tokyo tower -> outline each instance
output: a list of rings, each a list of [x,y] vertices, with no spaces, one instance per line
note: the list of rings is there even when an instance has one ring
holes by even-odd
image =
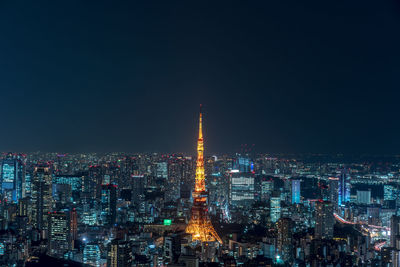
[[[212,242],[217,241],[222,244],[222,240],[221,239],[216,232],[211,222],[208,212],[207,194],[205,186],[204,156],[203,155],[204,150],[202,128],[202,113],[200,109],[199,124],[199,134],[197,146],[197,159],[196,166],[195,185],[195,189],[192,194],[193,198],[193,204],[191,212],[191,218],[186,228],[186,233],[192,234],[192,241],[208,242]]]

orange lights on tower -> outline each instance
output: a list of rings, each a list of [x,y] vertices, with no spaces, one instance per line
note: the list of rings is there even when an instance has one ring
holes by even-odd
[[[208,212],[207,194],[205,184],[204,157],[204,143],[202,129],[202,118],[201,105],[200,105],[199,128],[199,133],[197,145],[197,159],[196,164],[195,185],[195,189],[193,193],[193,204],[191,212],[191,218],[188,225],[187,224],[186,233],[192,234],[192,241],[209,242],[216,242],[222,243],[221,239],[216,232],[211,222]]]

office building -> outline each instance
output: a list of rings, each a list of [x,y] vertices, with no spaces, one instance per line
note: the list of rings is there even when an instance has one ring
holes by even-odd
[[[281,215],[281,198],[275,194],[274,195],[276,196],[271,197],[270,200],[270,221],[274,223],[276,223],[279,219]]]
[[[122,267],[131,266],[133,259],[132,247],[130,242],[116,239],[113,239],[109,245],[108,252],[107,263],[107,267]]]
[[[277,237],[277,256],[281,259],[286,262],[291,262],[293,257],[292,235],[293,221],[289,218],[280,218],[277,223],[278,236]]]
[[[367,205],[371,203],[371,191],[369,190],[357,190],[357,203],[360,204],[365,204]]]
[[[86,243],[83,252],[83,263],[92,266],[96,267],[100,267],[101,261],[101,253],[99,245],[96,243],[88,243],[87,245]]]
[[[71,249],[70,221],[69,217],[67,212],[51,212],[48,216],[48,251],[50,255],[61,257],[67,252]]]
[[[102,224],[105,225],[111,226],[115,224],[116,220],[116,185],[110,184],[106,185],[102,185],[101,188],[101,204],[102,208],[101,215]]]
[[[3,198],[10,202],[19,202],[17,201],[25,196],[24,180],[25,176],[24,170],[25,171],[24,165],[21,159],[17,156],[10,153],[2,160],[1,167],[1,191],[3,195]]]
[[[338,200],[339,206],[344,205],[345,203],[350,201],[350,179],[349,170],[345,169],[342,169],[342,170],[339,177],[339,191]]]
[[[254,181],[254,176],[250,173],[231,173],[230,178],[230,185],[229,183],[230,188],[229,193],[230,191],[230,204],[234,206],[248,206],[252,204],[255,198]]]
[[[40,231],[43,236],[45,236],[48,228],[48,222],[47,218],[48,214],[51,210],[52,206],[52,190],[51,181],[52,183],[50,168],[47,166],[37,166],[34,170],[33,176],[31,197],[32,199],[32,217],[31,219],[34,227]]]
[[[333,214],[333,205],[331,202],[327,201],[318,201],[316,204],[316,208],[315,229],[315,237],[321,239],[332,239],[333,237],[333,233],[335,220]]]
[[[292,204],[299,204],[300,202],[300,185],[301,181],[299,180],[291,180],[291,200]]]

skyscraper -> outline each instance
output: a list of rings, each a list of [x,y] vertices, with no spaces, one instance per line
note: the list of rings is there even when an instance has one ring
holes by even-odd
[[[280,196],[274,196],[270,198],[270,218],[271,222],[275,223],[276,222],[279,220],[281,213],[281,200]]]
[[[168,177],[168,163],[166,162],[160,162],[156,164],[156,177],[161,178],[167,179]]]
[[[315,237],[317,238],[324,239],[332,239],[333,237],[334,218],[333,213],[333,205],[331,202],[327,201],[322,201],[322,200],[316,203],[316,204]]]
[[[33,176],[32,187],[32,218],[33,226],[42,231],[42,235],[45,235],[47,231],[48,222],[47,218],[48,214],[51,210],[52,204],[52,193],[51,182],[52,182],[50,170],[48,166],[37,166],[34,170]]]
[[[390,246],[392,247],[396,247],[396,240],[399,239],[400,239],[400,216],[397,216],[395,215],[391,217],[390,224]]]
[[[130,242],[116,239],[113,239],[109,245],[107,261],[107,266],[110,267],[122,267],[131,266],[133,258],[132,247]]]
[[[341,170],[341,171],[339,179],[339,196],[338,194],[339,201],[338,199],[339,206],[344,205],[345,203],[350,201],[350,182],[349,171],[345,168]]]
[[[19,157],[9,153],[3,160],[1,166],[1,190],[3,197],[9,201],[17,202],[20,198],[24,197],[24,170],[24,165],[22,161]]]
[[[132,196],[132,201],[137,204],[141,199],[144,193],[145,183],[145,176],[143,175],[132,175],[131,178]]]
[[[329,199],[332,203],[334,206],[334,208],[336,211],[339,204],[339,179],[336,177],[329,177]]]
[[[105,225],[112,226],[116,221],[116,185],[110,184],[106,184],[108,185],[102,185],[101,188],[101,206],[102,204],[101,218],[104,226]]]
[[[70,225],[71,237],[72,247],[73,249],[74,242],[77,238],[78,230],[78,219],[77,212],[75,208],[73,208],[70,212]]]
[[[48,216],[48,250],[50,254],[56,256],[63,257],[65,253],[71,249],[70,223],[68,213],[64,212],[51,212]]]
[[[254,176],[250,173],[237,173],[230,173],[229,196],[230,204],[234,206],[247,206],[252,204],[254,200],[255,196],[254,195],[255,191],[254,182]]]
[[[93,266],[98,267],[100,267],[101,253],[99,245],[95,243],[89,243],[85,245],[83,252],[83,263]]]
[[[203,158],[204,148],[203,142],[202,123],[202,114],[200,111],[199,124],[199,133],[197,149],[198,154],[196,168],[195,185],[195,189],[193,193],[193,204],[191,212],[191,218],[188,225],[187,224],[186,233],[192,234],[192,241],[208,242],[212,242],[217,241],[222,243],[222,241],[216,232],[212,224],[208,214],[208,210],[207,195],[205,184],[204,157]]]
[[[292,239],[292,233],[293,221],[289,218],[280,218],[278,221],[277,225],[278,229],[277,246],[278,258],[282,259],[286,262],[291,262],[293,256]]]
[[[300,203],[300,180],[292,180],[291,188],[292,198],[291,196],[292,204],[296,204]]]

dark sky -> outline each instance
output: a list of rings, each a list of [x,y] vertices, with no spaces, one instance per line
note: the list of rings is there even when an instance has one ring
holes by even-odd
[[[400,90],[400,1],[352,0],[324,1],[318,0],[254,1],[84,1],[24,1],[0,1],[0,150],[21,151],[127,151],[194,152],[195,148],[198,105],[203,102],[206,152],[236,152],[242,143],[254,144],[257,152],[297,152],[400,153]]]

